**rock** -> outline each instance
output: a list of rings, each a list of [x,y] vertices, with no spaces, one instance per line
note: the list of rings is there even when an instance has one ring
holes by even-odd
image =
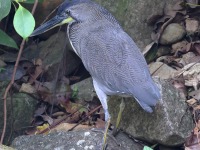
[[[161,36],[160,40],[160,44],[165,45],[173,44],[174,43],[180,40],[185,36],[186,32],[184,28],[184,27],[179,24],[175,23],[171,23],[173,24],[169,24],[165,29],[162,35]]]
[[[165,1],[161,0],[148,1],[138,0],[131,0],[133,1],[127,0],[108,0],[104,1],[100,0],[95,0],[96,2],[105,7],[113,14],[120,23],[125,30],[135,41],[138,46],[143,50],[144,47],[150,43],[151,43],[151,37],[152,27],[148,26],[147,23],[147,19],[151,16],[158,15],[162,16],[164,7],[169,4],[174,5],[176,2],[176,0],[168,0],[167,3]],[[56,6],[64,0],[44,0],[44,2],[40,4],[37,8],[36,15],[35,13],[36,18],[37,26],[41,24],[43,21],[50,13]],[[52,35],[53,30],[49,31],[49,32],[45,33],[46,34],[45,38],[50,36],[50,32],[51,32]],[[58,31],[54,30],[54,33]],[[39,36],[44,36],[44,34],[42,35]]]
[[[159,57],[165,55],[170,54],[171,50],[172,49],[168,46],[159,46],[157,53],[156,52],[157,57]]]
[[[30,126],[30,123],[32,119],[32,115],[36,105],[37,101],[37,100],[27,94],[23,93],[14,93],[11,98],[10,94],[7,99],[7,122],[5,138],[4,143],[8,144],[9,143],[16,137],[23,134],[27,127]],[[0,82],[0,89],[1,89],[0,93],[0,97],[3,98],[3,95],[8,82],[4,81],[5,82]],[[0,134],[2,134],[3,122],[3,111],[1,111],[0,116],[1,119],[0,124]],[[3,110],[3,100],[0,104],[0,110]]]
[[[150,72],[153,76],[158,76],[162,79],[169,79],[177,72],[176,70],[161,62],[157,62],[149,64],[149,68]]]
[[[199,28],[199,21],[194,19],[188,18],[185,20],[186,30],[189,35],[196,33],[194,32],[198,32]]]
[[[14,65],[8,65],[4,67],[0,73],[0,81],[7,81],[11,80],[13,71],[14,69]],[[25,69],[19,66],[18,67],[16,71],[15,80],[17,80],[23,77],[26,73]]]
[[[12,146],[18,150],[26,150],[28,147],[28,150],[49,150],[53,149],[66,150],[99,150],[101,149],[102,141],[103,134],[100,132],[96,132],[88,130],[84,130],[86,131],[79,131],[59,132],[55,132],[45,135],[20,136],[13,141]],[[129,137],[122,133],[121,133],[116,137],[118,145],[119,143],[122,146],[118,146],[115,141],[108,136],[108,141],[107,139],[108,145],[107,150],[131,150],[134,146],[134,150],[141,150],[143,147],[129,138]]]
[[[167,3],[165,1],[161,0],[146,1],[142,0],[131,0],[133,1],[127,0],[105,0],[107,1],[99,0],[94,0],[97,2],[101,5],[108,9],[116,18],[120,23],[124,29],[134,40],[141,50],[142,52],[146,45],[147,45],[152,42],[151,39],[151,35],[153,28],[147,24],[147,20],[152,16],[157,15],[163,16],[163,10],[166,6],[167,5],[173,5],[178,1],[174,0],[168,0]]]
[[[157,79],[155,80],[160,89],[162,98],[156,106],[153,113],[149,113],[145,112],[133,98],[124,98],[125,104],[125,109],[124,109],[120,123],[120,128],[125,132],[131,135],[137,139],[144,140],[151,143],[158,143],[167,146],[177,146],[183,144],[185,140],[185,138],[189,136],[193,128],[193,122],[192,115],[187,109],[187,104],[185,103],[186,99],[181,98],[178,91],[168,81]],[[116,123],[116,119],[119,111],[119,107],[122,97],[112,96],[108,102],[109,104],[109,111],[111,115],[111,121],[114,125]]]
[[[30,46],[25,49],[24,56],[25,57],[29,60],[31,60],[39,58],[41,59],[44,66],[47,67],[48,65],[48,71],[47,69],[46,75],[48,78],[47,80],[49,81],[54,79],[55,78],[59,67],[61,62],[61,66],[60,70],[64,71],[64,75],[66,75],[66,76],[70,74],[77,69],[80,64],[81,64],[81,60],[79,58],[69,47],[65,48],[65,43],[67,42],[66,38],[67,39],[66,35],[64,32],[60,32],[53,35],[47,40],[43,42],[41,42],[37,45]],[[66,55],[65,60],[66,61],[62,63],[65,65],[62,65],[61,61],[63,57],[63,55]],[[62,74],[58,74],[61,76],[62,76]],[[64,48],[64,52],[63,50]]]
[[[93,85],[92,78],[88,78],[88,79],[83,80],[71,86],[72,90],[78,90],[78,99],[84,100],[86,101],[90,101],[92,100],[95,93],[95,91]]]

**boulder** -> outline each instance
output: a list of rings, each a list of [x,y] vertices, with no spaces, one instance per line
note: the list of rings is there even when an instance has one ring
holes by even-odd
[[[185,138],[189,136],[193,128],[193,122],[192,115],[187,108],[186,99],[181,98],[179,92],[168,82],[170,81],[165,80],[155,79],[156,82],[161,92],[161,99],[156,106],[153,113],[149,113],[145,112],[133,98],[124,98],[125,104],[125,108],[123,112],[120,124],[120,128],[125,132],[137,139],[143,140],[152,143],[158,143],[167,146],[177,146],[182,144],[185,142]],[[109,111],[111,115],[111,121],[114,125],[116,123],[116,119],[119,111],[119,107],[122,97],[112,96],[108,102],[109,106]]]
[[[37,102],[38,101],[29,95],[24,93],[15,93],[13,94],[8,96],[7,101],[7,123],[5,136],[4,143],[6,144],[10,144],[11,141],[16,137],[20,135],[24,134],[25,130],[29,127],[32,119],[33,112],[35,109]],[[3,101],[0,104],[0,109],[2,110],[0,113],[0,119],[1,117],[0,126],[0,134],[2,134],[3,124]],[[3,81],[5,82],[0,82],[0,89],[2,89],[0,93],[0,97],[3,98],[3,95],[6,87],[8,83],[7,81]]]
[[[153,30],[153,28],[152,27],[148,25],[148,19],[155,15],[159,17],[163,15],[163,10],[165,6],[167,7],[171,7],[178,1],[174,0],[168,0],[167,2],[162,0],[145,0],[147,1],[141,0],[108,0],[104,1],[100,0],[94,0],[109,10],[116,18],[120,23],[124,29],[133,39],[142,51],[152,40],[151,39],[151,34]]]
[[[40,135],[36,135],[22,136],[18,137],[13,141],[12,145],[15,149],[19,150],[23,150],[28,148],[30,150],[49,150],[53,149],[66,150],[101,150],[102,140],[103,134],[100,132],[87,130],[83,130],[81,131],[57,132],[53,132],[49,134]],[[134,150],[140,150],[144,147],[143,146],[137,143],[132,140],[126,135],[122,133],[120,133],[116,138],[117,142],[108,136],[107,143],[108,143],[107,150],[131,150],[134,146]]]
[[[64,72],[64,74],[59,74],[59,77],[62,77],[62,75],[66,75],[67,76],[77,69],[81,63],[81,61],[79,57],[73,52],[65,33],[63,32],[58,32],[50,37],[48,40],[40,42],[38,45],[32,45],[28,47],[24,50],[24,52],[23,56],[29,60],[40,59],[42,60],[42,63],[45,68],[48,68],[46,74],[47,80],[49,81],[53,80],[56,76],[56,75],[59,70]],[[69,46],[66,46],[66,42],[67,44]],[[63,62],[62,64],[62,60],[65,60]],[[63,58],[64,55],[64,59]]]

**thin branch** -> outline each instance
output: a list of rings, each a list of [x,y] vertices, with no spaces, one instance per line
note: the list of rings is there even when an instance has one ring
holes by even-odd
[[[12,78],[6,89],[3,97],[4,103],[4,124],[2,133],[1,138],[0,144],[4,143],[3,142],[6,130],[7,114],[6,99],[7,101],[8,94],[15,80],[15,77],[16,73],[20,58],[21,58],[21,55],[23,51],[25,43],[26,42],[24,38],[21,43],[19,52],[17,58],[14,68],[12,76]],[[38,0],[35,0],[35,2],[32,10],[32,14],[34,14],[36,8],[38,3]]]

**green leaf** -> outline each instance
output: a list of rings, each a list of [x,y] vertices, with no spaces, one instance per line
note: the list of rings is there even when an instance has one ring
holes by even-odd
[[[79,91],[77,86],[75,86],[72,93],[72,98],[75,98],[73,99],[77,98]]]
[[[14,48],[18,49],[18,47],[15,41],[3,31],[0,29],[0,45],[2,45]]]
[[[34,0],[18,0],[18,2],[28,3],[32,4],[36,1]],[[42,2],[41,3],[45,0],[38,0],[38,2]]]
[[[7,16],[10,11],[11,7],[11,0],[0,0],[0,21],[5,17]]]
[[[143,150],[153,150],[153,149],[147,146],[144,146]]]
[[[30,36],[33,31],[35,26],[35,22],[34,18],[30,12],[19,4],[19,7],[16,12],[14,18],[13,22],[14,26],[15,29],[17,33],[25,39],[29,36]]]

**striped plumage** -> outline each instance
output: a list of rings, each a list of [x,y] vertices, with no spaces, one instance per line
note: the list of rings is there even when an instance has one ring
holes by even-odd
[[[140,51],[134,42],[127,33],[125,33],[119,24],[113,16],[105,9],[99,5],[89,0],[75,0],[67,9],[75,20],[75,21],[69,24],[68,29],[68,34],[69,38],[74,50],[77,54],[82,60],[85,67],[89,72],[98,85],[98,86],[106,95],[121,94],[128,94],[134,96],[145,111],[152,112],[151,106],[155,106],[160,97],[159,91],[152,79],[149,72],[148,67],[144,58]],[[63,5],[69,4],[67,0]]]
[[[68,23],[68,36],[71,44],[75,52],[82,60],[85,67],[92,76],[94,87],[104,109],[106,122],[102,148],[104,149],[106,144],[106,137],[110,121],[110,117],[107,104],[107,95],[124,94],[134,96],[143,109],[148,112],[152,112],[151,106],[155,106],[156,102],[160,99],[160,95],[159,90],[151,78],[145,59],[134,42],[127,33],[125,33],[114,17],[105,9],[99,5],[89,0],[65,0],[65,2],[60,5],[56,16],[36,29],[31,36],[34,36],[40,34],[49,30],[56,26]]]

